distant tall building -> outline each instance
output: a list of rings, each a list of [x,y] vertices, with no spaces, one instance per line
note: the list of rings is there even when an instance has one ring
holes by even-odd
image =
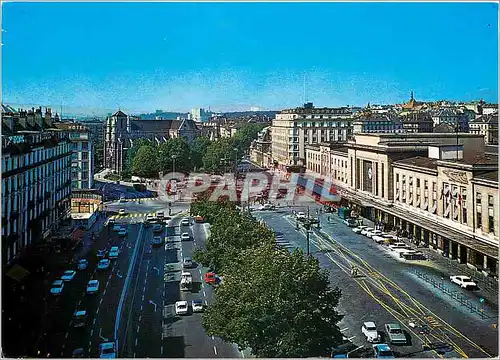
[[[205,109],[201,108],[193,108],[190,113],[190,119],[195,121],[198,122],[206,122],[210,121],[212,115],[211,111],[206,111]]]

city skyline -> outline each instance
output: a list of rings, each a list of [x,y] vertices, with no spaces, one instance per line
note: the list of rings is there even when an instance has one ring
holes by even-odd
[[[257,107],[263,110],[276,110],[299,106],[307,99],[319,106],[363,106],[369,103],[404,103],[413,89],[418,100],[429,101],[435,100],[468,101],[481,99],[496,103],[498,96],[498,4],[490,3],[363,3],[22,3],[3,3],[3,103],[17,105],[28,104],[81,109],[82,113],[101,115],[118,108],[134,113],[163,109],[175,112],[186,112],[198,107],[222,111],[242,111]],[[93,26],[80,20],[86,17],[92,20]],[[42,25],[33,18],[41,19]]]

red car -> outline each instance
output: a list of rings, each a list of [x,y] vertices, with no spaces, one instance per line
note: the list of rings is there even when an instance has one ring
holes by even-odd
[[[215,273],[211,272],[206,272],[204,276],[205,283],[212,285],[217,283],[217,278]]]

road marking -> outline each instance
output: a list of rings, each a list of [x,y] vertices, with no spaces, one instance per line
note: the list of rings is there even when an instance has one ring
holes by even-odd
[[[142,295],[142,301],[144,301],[144,295]]]
[[[134,351],[133,356],[134,359],[136,357],[136,353]]]
[[[207,292],[203,291],[203,294],[206,298],[206,293]]]
[[[93,323],[94,326],[96,324],[96,320],[98,319],[94,318]]]
[[[65,339],[67,339],[69,335],[68,331],[65,335]]]
[[[346,328],[340,330],[340,332],[344,332],[344,331],[348,330],[347,326]]]
[[[81,304],[81,300],[79,300],[77,304],[77,306],[80,306]]]
[[[63,351],[61,351],[61,356],[63,356]]]
[[[140,327],[141,326],[137,325],[137,329],[136,332],[139,333],[140,331]]]
[[[143,294],[145,292],[146,288],[144,285],[143,290]]]
[[[102,304],[103,300],[103,298],[101,298],[99,304],[100,306]]]
[[[163,355],[163,344],[161,347],[160,353],[161,351],[161,355]]]
[[[216,356],[217,354],[217,350],[215,346],[213,346],[214,352]]]
[[[99,312],[99,308],[98,306],[96,313],[97,315]]]
[[[144,310],[143,309],[143,306],[141,304],[140,311]]]
[[[349,337],[348,340],[350,341],[356,337],[357,336],[351,336],[353,337]]]
[[[165,291],[163,291],[163,297],[165,297]]]
[[[198,270],[200,274],[202,273],[200,268],[199,270],[198,268]]]
[[[208,303],[206,299],[205,301],[205,305],[208,305]]]
[[[143,315],[140,315],[138,321],[141,322],[142,316]]]
[[[112,275],[111,273],[108,278],[108,283],[110,279],[111,279]]]
[[[211,336],[212,340],[215,341],[215,340],[214,336]]]
[[[137,346],[138,342],[138,338],[136,338],[135,341],[135,346]]]
[[[93,336],[94,329],[91,329],[90,336]]]
[[[65,345],[67,344],[63,344],[62,347],[62,349],[65,349]]]
[[[107,286],[103,292],[103,296],[106,294],[107,288]],[[101,300],[102,302],[102,297]]]
[[[147,276],[144,280],[144,284],[146,284],[147,280]]]
[[[240,351],[242,358],[245,358],[245,356],[243,352],[244,351]]]

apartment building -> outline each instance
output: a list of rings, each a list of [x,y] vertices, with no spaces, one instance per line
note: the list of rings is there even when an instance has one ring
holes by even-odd
[[[474,120],[469,123],[469,132],[472,134],[479,134],[484,136],[486,144],[498,145],[498,111],[486,114],[478,117]]]
[[[258,134],[257,139],[253,140],[250,149],[250,160],[256,164],[260,165],[262,167],[269,168],[273,166],[272,160],[271,147],[272,143],[271,138],[271,127],[269,126],[262,129]]]
[[[307,148],[307,173],[332,180],[342,198],[342,204],[352,208],[365,217],[385,224],[386,229],[399,228],[406,231],[416,242],[440,252],[450,258],[482,271],[486,274],[498,274],[498,156],[485,153],[484,138],[480,135],[459,133],[457,146],[457,134],[439,134],[431,133],[407,134],[359,134],[341,147],[330,149],[328,144]]]
[[[353,126],[353,134],[364,133],[398,133],[403,132],[403,124],[401,120],[395,114],[391,112],[381,113],[372,112],[371,110],[368,110],[355,117],[355,119],[352,124]]]
[[[271,127],[272,147],[272,155],[274,160],[281,169],[289,165],[305,165],[305,145],[318,144],[322,142],[346,141],[352,133],[352,109],[347,107],[337,108],[315,108],[312,103],[307,103],[302,107],[291,109],[282,110],[276,115]]]
[[[63,131],[67,132],[72,145],[72,162],[71,166],[72,182],[72,189],[92,189],[94,182],[94,144],[91,138],[91,134],[89,128],[86,126],[78,123],[70,122],[62,122],[60,123],[54,123],[55,127]]]
[[[68,219],[70,215],[71,175],[71,164],[72,146],[67,134],[57,129],[53,129],[50,108],[43,117],[41,108],[24,111],[17,111],[7,106],[2,106],[2,266],[8,265],[28,246],[43,243],[55,232],[63,220]]]

